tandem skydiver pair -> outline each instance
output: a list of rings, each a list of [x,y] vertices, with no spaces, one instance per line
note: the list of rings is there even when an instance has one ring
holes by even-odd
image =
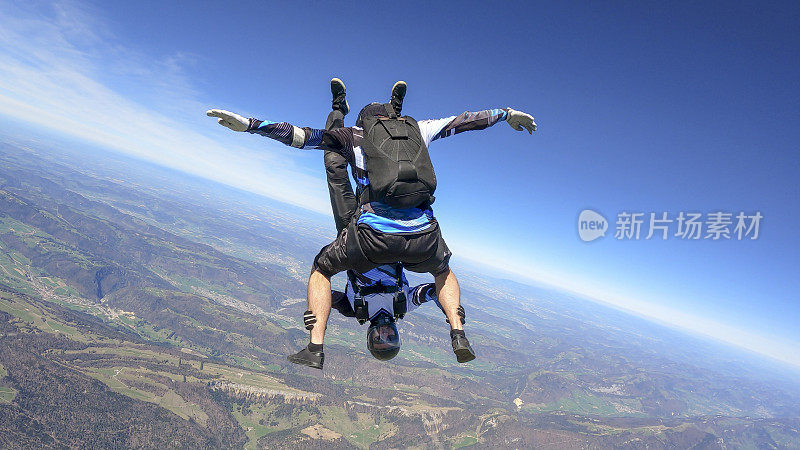
[[[410,287],[400,263],[382,265],[364,273],[358,273],[352,270],[347,271],[348,282],[344,292],[332,291],[332,307],[347,317],[354,317],[362,324],[369,321],[370,325],[367,331],[367,348],[376,359],[389,360],[396,356],[400,349],[401,341],[396,321],[422,304],[431,301],[438,303],[433,282]],[[347,170],[347,161],[336,152],[326,151],[324,161],[331,203],[337,231],[342,233],[356,212],[358,205]],[[335,77],[331,82],[332,110],[327,117],[325,130],[343,127],[343,120],[349,111],[344,83]],[[324,356],[321,348],[312,343],[297,353],[288,357],[289,361],[317,368],[322,368]],[[392,87],[391,104],[396,113],[400,113],[407,84],[401,81]],[[458,348],[463,348],[464,360],[474,358],[474,353],[465,339],[456,342]],[[307,329],[311,329],[317,320],[309,309],[304,316]],[[465,316],[464,309],[460,307],[459,313],[463,325]]]
[[[398,263],[408,270],[434,275],[435,297],[446,316],[451,328],[451,342],[458,361],[465,362],[475,357],[463,330],[458,282],[449,265],[450,253],[432,211],[436,181],[427,148],[432,141],[465,131],[485,129],[505,119],[515,130],[536,131],[536,125],[531,115],[508,108],[464,113],[444,119],[416,121],[412,117],[399,115],[406,88],[405,83],[397,82],[392,90],[392,100],[386,104],[372,103],[361,109],[355,127],[333,126],[333,122],[341,122],[348,110],[343,83],[335,78],[332,82],[333,107],[326,129],[302,128],[287,123],[247,119],[237,114],[217,109],[207,111],[208,116],[217,117],[220,124],[233,130],[260,134],[297,148],[326,149],[325,158],[330,190],[336,185],[343,187],[342,172],[349,165],[357,185],[356,194],[331,197],[339,233],[336,240],[322,249],[315,259],[308,285],[308,318],[313,318],[310,343],[298,354],[290,356],[292,362],[321,367],[323,359],[322,346],[333,298],[330,283],[331,275],[344,271],[362,275],[385,266],[383,272],[392,274],[391,266],[401,275],[392,277],[395,291],[408,295],[408,291],[399,288],[402,270],[396,269]],[[392,344],[391,330],[395,322],[385,317],[394,315],[386,310],[386,315],[376,314],[374,323],[380,343]],[[352,307],[356,311],[357,280],[349,279],[354,291]]]

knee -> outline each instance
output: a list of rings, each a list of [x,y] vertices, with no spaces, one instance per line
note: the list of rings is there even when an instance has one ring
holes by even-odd
[[[437,273],[432,273],[436,282],[439,283],[443,283],[447,280],[452,277],[454,281],[455,279],[455,274],[451,271],[452,270],[448,267],[443,270]]]
[[[309,284],[316,282],[327,281],[329,284],[330,282],[331,275],[324,273],[316,267],[312,269],[309,279]]]
[[[329,264],[323,264],[323,263],[318,256],[314,261],[312,265],[311,272],[309,278],[309,282],[313,279],[318,279],[321,277],[327,279],[328,281],[337,273],[333,267]]]

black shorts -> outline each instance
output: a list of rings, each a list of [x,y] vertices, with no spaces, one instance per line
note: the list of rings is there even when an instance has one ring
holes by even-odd
[[[441,235],[438,223],[434,221],[430,228],[419,233],[407,234],[395,234],[379,232],[365,224],[357,224],[354,219],[349,226],[340,232],[335,241],[324,247],[315,258],[313,269],[328,277],[347,270],[363,273],[383,264],[401,262],[404,268],[414,272],[438,275],[449,269],[450,251]]]

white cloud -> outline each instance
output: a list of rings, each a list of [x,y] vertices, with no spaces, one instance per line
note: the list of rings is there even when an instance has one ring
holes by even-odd
[[[215,124],[213,120],[204,116],[206,106],[184,73],[183,64],[191,64],[192,55],[175,54],[158,61],[120,44],[103,25],[90,14],[73,4],[59,3],[35,10],[8,3],[2,3],[0,21],[0,113],[40,126],[45,127],[176,169],[323,213],[330,213],[322,172],[317,176],[309,175],[292,163],[288,148],[264,138],[232,132]],[[127,95],[120,92],[120,85]]]

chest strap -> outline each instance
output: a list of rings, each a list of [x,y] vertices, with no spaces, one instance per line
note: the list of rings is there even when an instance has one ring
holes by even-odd
[[[395,263],[395,281],[397,283],[393,286],[387,286],[378,282],[370,286],[364,286],[360,284],[355,273],[350,270],[346,272],[354,293],[354,300],[353,304],[356,319],[362,324],[366,322],[369,318],[368,301],[363,297],[374,294],[393,293],[393,305],[394,315],[396,319],[402,319],[407,311],[407,298],[403,289],[403,268],[401,263]]]

